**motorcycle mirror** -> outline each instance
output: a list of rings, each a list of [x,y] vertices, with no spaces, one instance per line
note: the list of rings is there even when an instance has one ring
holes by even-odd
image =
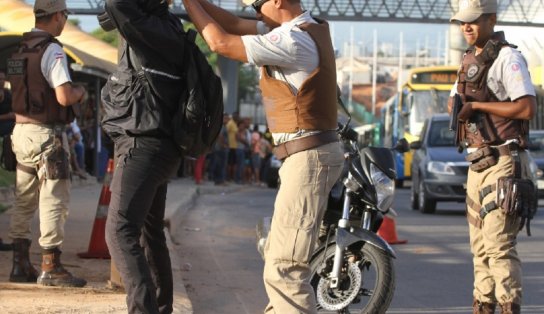
[[[403,138],[398,141],[393,149],[397,151],[397,152],[404,153],[409,151],[409,146],[408,141],[404,138]]]

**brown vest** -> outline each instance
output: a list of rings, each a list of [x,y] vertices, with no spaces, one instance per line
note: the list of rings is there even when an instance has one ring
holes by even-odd
[[[335,57],[331,41],[328,24],[324,21],[318,21],[320,24],[310,23],[303,24],[299,27],[309,34],[316,44],[319,58],[318,66],[301,85],[297,95],[294,95],[287,83],[273,78],[268,73],[265,65],[262,69],[260,84],[269,129],[273,133],[292,133],[302,129],[309,130],[329,130],[337,128],[337,98]]]
[[[18,50],[8,60],[8,78],[11,84],[13,97],[12,108],[16,115],[16,123],[23,123],[50,124],[66,124],[72,122],[74,118],[74,113],[72,107],[65,107],[59,104],[56,97],[55,90],[50,87],[41,70],[41,61],[44,53],[49,44],[56,43],[62,46],[50,33],[38,31],[40,32],[30,32],[24,33]]]
[[[489,70],[498,55],[499,51],[505,46],[509,46],[516,47],[505,41],[503,32],[497,32],[488,42],[480,54],[476,56],[473,50],[468,50],[464,56],[459,74],[457,92],[468,102],[474,101],[479,102],[494,102],[498,101],[497,97],[490,91],[487,85],[487,79]],[[480,112],[476,112],[471,119],[464,124],[465,137],[460,140],[465,140],[469,147],[482,147],[492,145],[499,145],[510,139],[517,139],[522,147],[526,148],[528,137],[529,121],[526,120],[506,118],[492,114]]]

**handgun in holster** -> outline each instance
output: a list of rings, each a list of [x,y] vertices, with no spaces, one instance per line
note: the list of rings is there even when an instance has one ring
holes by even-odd
[[[462,144],[460,140],[465,138],[464,133],[465,132],[463,122],[460,122],[458,118],[459,112],[461,111],[463,104],[462,98],[459,94],[455,94],[452,109],[449,126],[449,130],[454,132],[454,144],[458,147],[458,151],[461,152],[464,148],[463,142]]]
[[[69,157],[68,153],[65,149],[63,143],[62,132],[55,132],[54,143],[53,148],[47,152],[43,154],[39,164],[40,169],[39,174],[43,176],[42,179],[58,180],[61,179],[69,179],[70,173]]]

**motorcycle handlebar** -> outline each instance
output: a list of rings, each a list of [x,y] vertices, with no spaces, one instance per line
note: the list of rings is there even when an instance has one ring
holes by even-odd
[[[358,141],[358,133],[347,125],[345,126],[340,123],[338,123],[338,132],[341,137],[343,140],[345,139],[356,142]]]

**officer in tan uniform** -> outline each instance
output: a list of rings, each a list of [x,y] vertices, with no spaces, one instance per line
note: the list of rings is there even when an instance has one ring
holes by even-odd
[[[530,121],[536,110],[535,91],[528,72],[526,61],[516,47],[506,41],[503,32],[493,32],[497,19],[497,0],[460,0],[459,11],[450,20],[458,22],[469,47],[463,58],[457,81],[452,91],[448,109],[455,114],[457,107],[454,103],[454,96],[461,100],[456,103],[462,105],[457,115],[459,145],[468,151],[467,159],[470,163],[467,182],[467,214],[474,268],[473,313],[493,313],[498,304],[502,313],[519,313],[522,300],[522,283],[521,264],[516,249],[516,238],[527,212],[536,208],[533,182],[529,180],[528,157],[526,151]]]
[[[252,5],[257,13],[257,20],[241,19],[204,0],[184,0],[185,7],[198,30],[213,51],[232,59],[256,65],[261,67],[261,78],[260,83],[268,124],[274,140],[276,156],[284,161],[279,174],[282,182],[276,198],[272,225],[265,249],[264,283],[270,301],[264,312],[281,314],[298,313],[316,313],[316,302],[313,290],[308,280],[310,274],[309,261],[326,205],[328,194],[340,174],[343,163],[343,153],[335,130],[337,126],[337,104],[335,59],[327,23],[313,18],[302,10],[300,0],[244,0],[245,5]]]
[[[15,125],[12,135],[13,149],[18,163],[17,167],[15,193],[16,198],[10,224],[9,235],[13,240],[13,266],[10,276],[12,282],[37,282],[42,285],[80,287],[86,284],[85,280],[75,277],[63,267],[60,261],[60,248],[64,240],[64,226],[68,211],[70,186],[69,171],[69,149],[64,129],[74,118],[73,105],[80,103],[86,95],[85,88],[72,84],[65,53],[60,42],[54,38],[60,35],[66,23],[68,14],[65,0],[36,0],[34,5],[35,27],[30,32],[24,33],[20,46],[8,61],[8,75],[12,86],[13,100],[12,106],[15,113]],[[29,259],[29,250],[32,236],[30,228],[32,218],[39,207],[40,233],[39,243],[42,249],[41,275],[35,270]]]

